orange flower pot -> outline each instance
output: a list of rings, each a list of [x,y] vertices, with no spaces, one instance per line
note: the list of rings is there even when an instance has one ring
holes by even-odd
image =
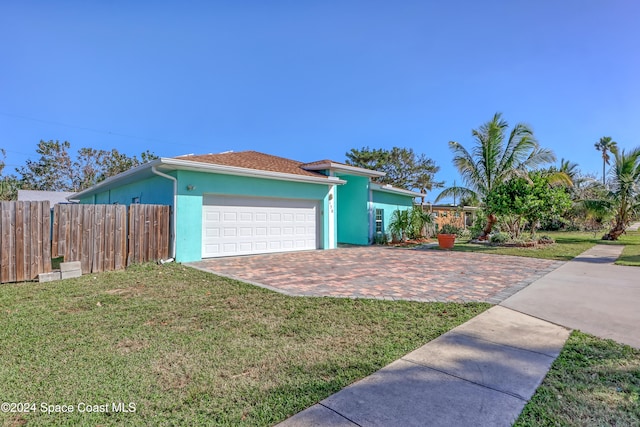
[[[439,247],[443,249],[450,249],[454,247],[456,236],[455,234],[439,234],[437,235]]]

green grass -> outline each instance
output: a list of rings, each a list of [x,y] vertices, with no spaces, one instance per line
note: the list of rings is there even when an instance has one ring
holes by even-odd
[[[640,266],[640,232],[629,232],[625,234],[617,241],[601,241],[602,232],[597,233],[589,232],[542,232],[538,235],[548,235],[556,240],[555,244],[538,246],[533,248],[515,247],[503,247],[462,242],[457,241],[452,250],[463,252],[475,252],[493,254],[510,255],[564,261],[568,261],[597,244],[603,244],[624,245],[625,247],[621,256],[615,264]]]
[[[540,426],[640,426],[640,351],[613,341],[601,339],[576,331],[570,337],[560,355],[553,364],[545,379],[521,414],[515,425],[519,427]]]
[[[620,243],[624,244],[625,246],[621,256],[620,256],[616,262],[616,264],[622,265],[633,266],[640,266],[640,232],[627,232],[619,239]]]
[[[576,256],[592,247],[596,244],[601,243],[600,234],[595,235],[591,232],[544,232],[539,235],[548,235],[556,240],[556,244],[538,246],[534,248],[514,247],[504,247],[470,243],[456,242],[453,251],[478,252],[492,254],[509,255],[538,258],[565,261],[571,260]]]
[[[272,425],[311,405],[402,356],[488,308],[488,304],[456,304],[289,297],[176,264],[135,266],[123,272],[104,273],[58,282],[2,285],[0,298],[0,389],[3,402],[35,402],[36,413],[0,413],[0,423],[4,425],[173,425]],[[135,403],[135,413],[78,413],[79,402],[98,406],[114,402]],[[74,405],[75,412],[68,414],[48,414],[40,412],[41,404]]]

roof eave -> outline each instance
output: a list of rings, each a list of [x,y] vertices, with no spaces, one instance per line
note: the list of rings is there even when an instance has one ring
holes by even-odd
[[[258,177],[268,179],[329,185],[340,185],[347,182],[336,177],[330,177],[320,176],[316,177],[269,171],[213,164],[169,158],[159,158],[109,178],[85,190],[73,194],[70,198],[78,199],[95,194],[102,190],[105,190],[120,182],[133,178],[137,175],[145,172],[155,166],[164,170],[188,170],[200,172],[214,173],[239,176],[254,177]]]
[[[309,176],[286,173],[238,167],[214,164],[169,158],[163,158],[162,163],[163,169],[167,168],[177,170],[188,170],[210,172],[231,175],[252,177],[299,182],[303,182],[323,184],[327,185],[332,184],[343,184],[347,182],[336,177],[314,176]]]
[[[331,162],[327,162],[309,166],[302,166],[306,170],[331,170],[341,172],[350,173],[354,175],[366,176],[371,177],[382,177],[386,175],[386,173],[363,168]]]
[[[390,185],[383,185],[372,183],[371,187],[373,191],[377,191],[404,195],[414,197],[423,197],[427,193],[421,193],[417,192],[394,187]]]
[[[161,164],[163,159],[156,159],[135,167],[114,176],[108,178],[84,190],[78,192],[68,197],[67,200],[79,200],[84,197],[98,193],[101,189],[108,189],[111,185],[125,180],[132,177]]]

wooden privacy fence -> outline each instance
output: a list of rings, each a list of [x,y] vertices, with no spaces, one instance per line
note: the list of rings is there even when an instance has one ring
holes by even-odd
[[[129,206],[128,239],[129,244],[128,251],[127,265],[155,260],[168,258],[170,239],[170,231],[169,227],[170,217],[170,207],[159,205],[147,205],[138,204]]]
[[[10,202],[2,201],[0,205],[0,283],[11,282],[17,282],[36,278],[39,273],[51,272],[50,231],[51,219],[49,202]]]
[[[51,272],[51,258],[64,257],[65,262],[80,261],[83,273],[98,272],[122,269],[129,264],[168,258],[170,239],[170,207],[158,205],[96,205],[58,204],[54,206],[52,221],[49,202],[1,202],[0,207],[0,283],[36,279],[39,273]]]
[[[64,257],[64,261],[80,261],[82,273],[116,270],[124,268],[127,264],[127,208],[123,205],[96,205],[58,204],[54,206],[53,222],[52,257]]]

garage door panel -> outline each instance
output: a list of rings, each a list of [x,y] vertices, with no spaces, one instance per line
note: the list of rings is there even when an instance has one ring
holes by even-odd
[[[203,209],[203,258],[295,250],[317,249],[319,240],[318,201],[300,200],[228,197],[205,195]]]
[[[242,222],[252,222],[253,220],[253,213],[251,212],[241,212],[239,217],[239,221]]]
[[[252,237],[253,235],[253,231],[254,229],[250,227],[242,227],[240,228],[239,229],[239,236],[242,237]]]

